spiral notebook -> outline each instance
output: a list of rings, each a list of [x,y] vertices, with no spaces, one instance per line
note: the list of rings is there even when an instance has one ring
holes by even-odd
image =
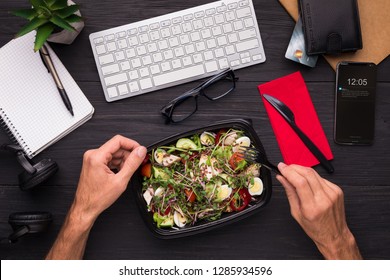
[[[35,36],[35,31],[11,41],[0,49],[0,123],[13,140],[21,146],[30,159],[84,123],[92,117],[94,109],[77,84],[50,47],[48,49],[58,74],[73,107],[74,116],[66,109],[52,77],[43,63],[38,52],[33,51]]]

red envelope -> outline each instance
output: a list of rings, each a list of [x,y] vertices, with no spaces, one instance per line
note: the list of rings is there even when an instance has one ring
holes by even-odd
[[[297,164],[305,166],[313,166],[319,164],[319,162],[300,139],[287,122],[264,98],[261,94],[268,94],[278,99],[287,105],[294,113],[297,126],[304,132],[323,153],[328,160],[333,159],[333,155],[326,137],[317,115],[307,88],[300,72],[295,73],[282,77],[258,86],[259,91],[262,98],[283,157],[286,164]]]

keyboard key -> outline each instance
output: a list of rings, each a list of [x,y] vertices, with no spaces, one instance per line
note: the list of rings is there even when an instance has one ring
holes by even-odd
[[[154,75],[160,73],[160,69],[159,65],[155,64],[157,65],[151,65],[150,67],[150,71],[152,75]]]
[[[234,25],[234,29],[237,31],[242,30],[244,28],[243,24],[241,20],[237,21],[236,21],[232,24]]]
[[[126,37],[126,32],[124,31],[117,33],[117,37],[119,38],[123,38]]]
[[[139,27],[139,32],[142,33],[149,31],[148,30],[148,26],[146,25],[144,26]]]
[[[182,36],[181,34],[179,38],[182,45],[186,44],[190,42],[189,35],[187,34],[183,34]]]
[[[168,60],[173,58],[173,51],[170,49],[165,51],[164,50],[163,55],[165,60]]]
[[[213,8],[209,9],[208,8],[205,12],[207,16],[208,15],[209,16],[214,14],[215,13],[215,9]]]
[[[114,58],[113,54],[106,54],[108,55],[99,56],[99,59],[100,65],[104,65],[114,62]]]
[[[191,35],[191,41],[195,42],[201,40],[201,38],[199,32],[195,31],[197,32],[192,32]]]
[[[116,61],[120,61],[125,59],[125,55],[123,51],[118,51],[120,52],[116,52],[115,55]]]
[[[244,7],[246,8],[242,8],[237,10],[236,11],[237,18],[241,18],[251,16],[251,11],[249,7]]]
[[[157,44],[155,43],[151,43],[147,45],[147,49],[149,53],[152,53],[158,51]]]
[[[211,30],[207,28],[208,29],[205,29],[201,30],[201,34],[203,39],[206,39],[211,37]]]
[[[211,62],[206,62],[205,64],[206,72],[213,72],[218,70],[218,67],[216,62],[214,61],[209,61]]]
[[[196,65],[191,67],[185,68],[160,75],[154,76],[153,79],[155,86],[159,86],[175,82],[204,74],[205,73],[203,65]]]
[[[146,66],[152,64],[152,60],[150,55],[149,55],[142,57],[142,61],[144,66]]]
[[[112,98],[118,96],[118,93],[116,87],[109,87],[111,88],[107,88],[107,92],[109,97]]]
[[[225,21],[224,18],[223,14],[218,14],[214,16],[214,19],[216,24],[220,24],[224,22]]]
[[[160,63],[162,64],[160,65],[163,72],[167,72],[167,71],[171,70],[171,67],[169,62],[162,62],[164,63]]]
[[[234,46],[230,45],[229,45],[225,47],[225,51],[227,55],[231,55],[235,53],[235,51]]]
[[[231,61],[231,67],[234,67],[240,65],[240,61],[238,60],[233,60],[235,61]]]
[[[176,17],[172,19],[172,23],[175,24],[181,23],[182,21],[182,17]]]
[[[256,32],[254,28],[251,29],[242,31],[238,33],[240,40],[244,40],[256,37]]]
[[[131,66],[130,68],[130,62],[126,60],[127,61],[120,62],[121,70],[124,71],[130,70]]]
[[[259,43],[257,39],[253,39],[248,41],[237,43],[236,46],[237,52],[240,52],[256,48],[260,47]]]
[[[228,9],[230,10],[238,8],[237,7],[237,3],[230,3],[229,5],[228,3]]]
[[[158,22],[157,23],[153,23],[149,25],[150,30],[154,30],[159,28],[160,26]]]
[[[225,14],[226,18],[227,21],[231,21],[235,20],[235,13],[232,11],[230,11]]]
[[[149,38],[147,33],[145,33],[140,35],[139,36],[139,41],[141,44],[145,44],[145,43],[149,42]]]
[[[160,53],[156,53],[152,55],[153,59],[154,62],[157,63],[162,61],[163,59],[162,54]]]
[[[204,16],[204,11],[197,11],[199,12],[195,12],[194,16],[196,17],[194,18],[198,18],[196,19],[200,18]]]
[[[190,22],[186,22],[182,24],[183,32],[188,32],[192,31],[192,26]]]
[[[139,75],[137,70],[132,70],[134,71],[130,71],[129,74],[130,80],[134,80],[139,78]]]
[[[181,30],[180,25],[175,25],[171,27],[171,30],[173,35],[177,35],[181,34],[182,31]]]
[[[123,84],[118,86],[119,95],[124,95],[129,93],[129,92],[128,88],[126,84]]]
[[[106,48],[107,46],[107,51],[110,52],[115,51],[117,49],[116,44],[115,42],[109,42],[108,44],[107,42]]]
[[[176,59],[172,60],[172,67],[173,69],[177,69],[182,67],[181,60],[179,59]]]
[[[212,34],[215,36],[221,35],[222,33],[221,27],[219,26],[216,26],[212,27]]]
[[[204,20],[204,25],[205,27],[209,27],[214,25],[213,18],[211,17],[206,17]]]
[[[126,73],[122,73],[115,75],[104,78],[106,86],[108,87],[109,86],[114,85],[125,82],[128,80]]]
[[[218,46],[222,46],[227,45],[227,40],[226,36],[221,36],[217,38],[217,40]]]
[[[140,80],[140,85],[141,89],[145,90],[146,89],[152,88],[153,86],[151,78],[148,78]]]
[[[168,39],[170,47],[172,48],[179,45],[179,42],[178,37],[172,37]]]
[[[261,54],[256,54],[258,55],[254,55],[252,58],[253,61],[261,60],[262,59],[262,55]]]
[[[221,70],[228,68],[229,68],[229,64],[227,58],[223,58],[219,60],[218,59],[219,66]]]
[[[127,58],[131,58],[136,56],[135,49],[133,48],[129,48],[131,49],[126,49],[126,56]]]
[[[161,29],[161,34],[162,38],[166,38],[171,36],[170,29],[168,28],[163,28],[165,29]]]
[[[129,30],[128,31],[129,36],[130,35],[134,35],[138,33],[138,29],[137,28],[133,28]]]
[[[113,34],[108,34],[110,35],[106,35],[105,38],[106,41],[111,41],[115,40],[115,35]]]
[[[244,19],[244,24],[246,28],[248,28],[254,26],[254,20],[251,18],[248,18]]]
[[[176,57],[180,57],[184,55],[185,54],[184,51],[183,47],[177,47],[179,48],[175,48],[174,51]]]
[[[135,36],[131,36],[133,37],[128,38],[128,43],[129,41],[130,46],[134,46],[138,45],[138,38]]]
[[[153,31],[149,33],[150,37],[151,40],[154,41],[158,40],[160,39],[160,35],[159,31],[155,30],[157,31]]]
[[[187,57],[183,57],[182,60],[184,66],[187,66],[192,64],[192,60],[190,56],[185,56]]]
[[[146,77],[150,75],[149,71],[150,70],[146,67],[139,69],[140,76],[143,78],[144,77]]]
[[[95,44],[100,44],[104,42],[104,41],[103,37],[97,37],[99,38],[95,38],[94,41]]]
[[[199,52],[204,51],[206,48],[206,46],[204,42],[202,41],[200,42],[198,42],[194,45],[196,46],[196,50]]]
[[[226,11],[226,7],[227,6],[223,5],[216,8],[216,9],[218,13],[222,13],[222,12]]]
[[[208,49],[211,49],[216,47],[216,45],[217,47],[216,42],[214,38],[207,40],[207,45]]]
[[[97,45],[96,47],[96,51],[98,55],[100,55],[106,52],[106,50],[105,45]]]
[[[233,31],[233,29],[231,23],[227,23],[223,25],[223,29],[224,33],[229,33]]]
[[[206,61],[211,60],[214,58],[213,53],[212,51],[208,51],[204,52],[204,57]]]
[[[238,3],[239,5],[239,7],[241,7],[249,5],[249,4],[248,0],[243,0]]]
[[[238,37],[236,33],[232,33],[228,35],[228,39],[230,43],[233,43],[238,41]]]
[[[158,46],[160,50],[163,50],[168,48],[168,44],[167,40],[160,40],[162,41],[158,41]]]
[[[186,54],[191,54],[195,52],[195,48],[193,44],[188,44],[190,45],[186,45],[185,48]]]
[[[128,47],[127,42],[127,40],[125,39],[120,39],[122,40],[118,40],[118,45],[119,49],[123,49]]]
[[[188,21],[193,19],[193,14],[186,14],[188,15],[184,15],[183,18],[184,21]]]
[[[146,48],[144,45],[140,45],[142,46],[138,46],[136,49],[138,55],[141,56],[147,53]]]
[[[194,54],[192,57],[195,64],[199,63],[203,61],[202,55],[200,54]]]
[[[138,92],[139,90],[139,86],[137,82],[135,81],[128,83],[130,91],[132,92],[130,93]]]
[[[199,29],[203,28],[203,21],[201,20],[196,20],[193,22],[194,28],[195,30],[199,30]]]
[[[134,58],[136,59],[132,59],[131,62],[133,68],[137,68],[141,66],[142,65],[141,62],[140,58]]]
[[[116,73],[120,71],[119,66],[118,64],[113,64],[111,65],[105,66],[101,68],[103,75],[108,75]]]
[[[165,27],[170,25],[171,23],[171,21],[169,20],[165,20],[160,23],[161,27]]]
[[[223,50],[222,48],[218,48],[214,50],[215,56],[216,58],[223,57],[225,55]]]

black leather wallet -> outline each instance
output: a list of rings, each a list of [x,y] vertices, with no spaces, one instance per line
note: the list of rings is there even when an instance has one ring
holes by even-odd
[[[299,5],[302,21],[305,40],[306,51],[308,55],[321,54],[335,54],[350,51],[355,51],[362,48],[362,41],[359,16],[357,0],[299,0]]]

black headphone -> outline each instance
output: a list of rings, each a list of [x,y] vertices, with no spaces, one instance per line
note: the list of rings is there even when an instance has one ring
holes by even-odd
[[[27,234],[33,233],[33,234],[47,231],[48,228],[52,221],[52,217],[51,213],[47,212],[40,212],[19,212],[13,213],[9,215],[9,219],[8,221],[11,226],[13,231],[8,237],[0,239],[1,243],[15,243],[21,237]]]
[[[11,144],[6,145],[2,145],[1,148],[12,152],[16,153],[17,159],[22,166],[25,170],[18,175],[19,183],[20,188],[25,191],[31,189],[36,186],[42,183],[48,179],[57,172],[58,166],[56,162],[50,159],[44,159],[39,162],[35,164],[28,159],[20,146]]]

